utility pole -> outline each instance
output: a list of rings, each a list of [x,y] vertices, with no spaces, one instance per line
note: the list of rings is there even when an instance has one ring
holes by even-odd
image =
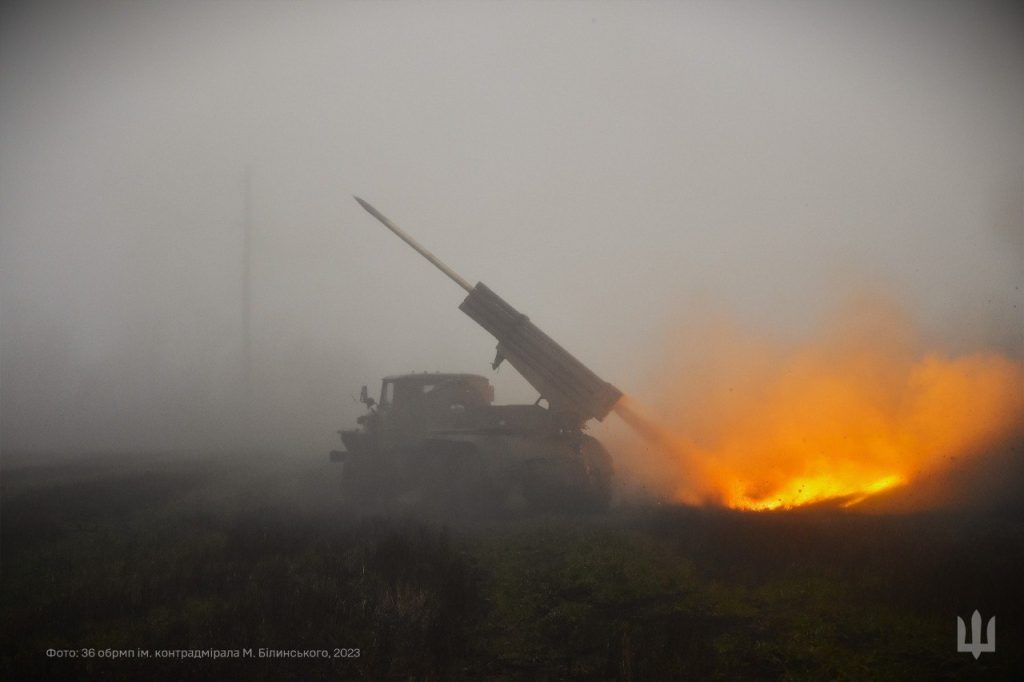
[[[251,299],[251,240],[252,218],[252,174],[251,167],[247,166],[244,172],[243,183],[243,211],[241,269],[241,342],[243,390],[248,396],[251,390],[252,358]]]

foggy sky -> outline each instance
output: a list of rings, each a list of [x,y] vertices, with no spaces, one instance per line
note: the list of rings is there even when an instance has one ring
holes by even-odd
[[[395,3],[225,2],[22,3],[0,13],[0,441],[3,451],[259,446],[320,455],[361,410],[351,397],[384,375],[416,369],[488,373],[494,341],[456,309],[464,293],[360,210],[351,194],[366,198],[472,282],[484,281],[597,372],[626,391],[638,389],[655,344],[695,306],[715,305],[756,326],[795,336],[807,331],[852,287],[879,287],[908,307],[937,345],[957,349],[987,346],[1019,357],[1024,348],[1024,23],[1011,5],[971,2]],[[247,383],[241,375],[241,246],[246,172],[251,178],[253,371]],[[505,366],[495,378],[499,402],[533,401],[530,387]]]

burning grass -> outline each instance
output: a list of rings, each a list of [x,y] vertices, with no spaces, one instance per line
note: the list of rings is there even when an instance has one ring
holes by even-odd
[[[824,332],[805,342],[785,344],[762,339],[723,323],[708,325],[702,334],[688,334],[686,346],[674,346],[654,389],[658,411],[640,407],[634,398],[625,399],[616,410],[646,442],[621,443],[617,450],[633,451],[635,468],[676,501],[754,510],[786,509],[828,501],[847,507],[950,467],[950,463],[986,452],[1024,423],[1024,362],[986,351],[954,355],[927,348],[903,314],[890,306],[862,301],[841,313]],[[942,504],[942,499],[931,499],[924,506]]]

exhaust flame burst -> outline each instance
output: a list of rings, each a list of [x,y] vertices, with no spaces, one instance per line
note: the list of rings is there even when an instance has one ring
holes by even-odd
[[[687,503],[717,503],[738,509],[765,510],[794,507],[828,500],[850,507],[877,493],[910,483],[923,474],[932,474],[1008,436],[1024,417],[1024,364],[993,353],[977,353],[956,357],[921,351],[908,324],[897,313],[856,310],[829,333],[809,344],[786,348],[757,341],[720,327],[697,342],[693,357],[670,364],[663,376],[670,380],[656,421],[630,397],[621,400],[615,411],[657,451],[667,456],[669,467],[652,467],[650,451],[637,458],[649,481],[670,481],[672,497]]]

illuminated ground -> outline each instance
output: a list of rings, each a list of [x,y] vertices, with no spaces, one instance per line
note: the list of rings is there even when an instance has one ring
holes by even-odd
[[[88,674],[111,679],[182,679],[194,677],[265,679],[367,678],[482,679],[951,679],[963,676],[1016,677],[1024,668],[1024,590],[1020,578],[1024,547],[1021,506],[1010,504],[981,513],[886,516],[830,509],[762,514],[659,507],[625,508],[599,517],[487,519],[359,516],[334,496],[336,470],[319,461],[287,466],[272,458],[107,456],[44,464],[5,459],[2,484],[2,679],[70,679]],[[322,660],[59,660],[46,657],[46,649],[259,649],[360,649],[360,658]],[[956,615],[968,616],[976,608],[998,620],[998,652],[975,659],[955,651]]]

